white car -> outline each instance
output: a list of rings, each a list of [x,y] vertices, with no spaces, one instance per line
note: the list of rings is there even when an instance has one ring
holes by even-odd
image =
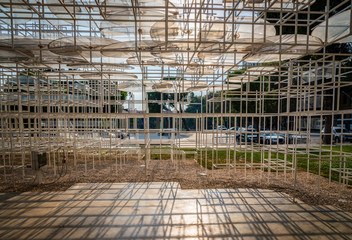
[[[219,126],[213,130],[220,130],[218,131],[222,130],[224,131],[225,130],[229,130],[224,126]]]
[[[341,139],[344,142],[352,142],[352,135],[349,135],[350,133],[347,129],[339,127],[333,127],[333,131],[332,129],[333,135],[333,141],[335,141],[337,143],[341,142]],[[322,130],[322,138],[324,139],[325,126]]]
[[[269,144],[275,144],[279,143],[280,144],[284,144],[285,142],[285,138],[281,136],[276,133],[270,132],[261,132],[260,135],[260,143]]]
[[[285,140],[287,140],[289,144],[302,144],[307,143],[307,136],[295,134],[289,134],[288,137],[289,138]]]

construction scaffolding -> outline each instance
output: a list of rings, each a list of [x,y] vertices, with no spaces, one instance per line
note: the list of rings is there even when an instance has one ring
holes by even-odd
[[[0,0],[0,53],[1,182],[30,182],[38,178],[40,169],[33,169],[33,161],[44,160],[45,170],[59,180],[69,168],[86,171],[104,163],[110,166],[112,175],[128,161],[135,159],[142,161],[147,176],[149,163],[155,159],[170,158],[175,172],[189,155],[205,169],[201,174],[211,175],[218,168],[227,168],[235,179],[237,171],[244,171],[248,178],[253,177],[253,169],[260,170],[262,178],[269,179],[282,173],[294,186],[298,171],[307,171],[340,183],[342,187],[352,183],[352,153],[351,149],[352,135],[352,35],[352,9],[350,0],[331,5],[329,0],[225,0],[197,1],[181,0],[71,0],[67,1],[41,0]],[[326,6],[324,10],[316,10],[318,5]]]

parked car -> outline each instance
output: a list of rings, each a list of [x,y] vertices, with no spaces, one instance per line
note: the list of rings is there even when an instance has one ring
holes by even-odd
[[[233,127],[229,128],[226,132],[226,134],[233,134],[235,131],[235,127]]]
[[[252,125],[250,125],[249,124],[248,129],[255,129],[257,128]]]
[[[285,143],[285,139],[284,137],[277,134],[278,133],[268,132],[261,132],[260,135],[260,143],[267,144],[275,144],[280,143],[278,144],[283,144]]]
[[[281,136],[285,138],[285,142],[289,144],[302,144],[307,143],[307,136],[297,134],[293,133],[289,133],[291,134],[282,134]]]
[[[119,130],[117,132],[113,133],[111,133],[111,137],[114,138],[119,138],[123,139],[129,137],[129,133],[124,133]]]
[[[288,137],[288,143],[291,144],[302,144],[307,143],[307,136],[295,134],[289,134]]]
[[[228,129],[224,126],[219,126],[213,130],[220,130],[218,131],[222,130],[226,130]]]
[[[236,140],[239,141],[240,139],[241,133],[246,131],[247,130],[243,127],[237,127],[236,132]]]
[[[333,127],[332,131],[333,137],[333,141],[337,143],[344,142],[352,142],[352,135],[347,135],[350,134],[350,130],[349,132],[347,129],[339,127]],[[322,130],[322,138],[324,138],[325,128],[325,126]]]
[[[239,128],[237,131],[236,138],[238,142],[241,139],[242,142],[248,141],[246,142],[253,142],[257,143],[258,141],[258,133],[256,129],[254,128]]]

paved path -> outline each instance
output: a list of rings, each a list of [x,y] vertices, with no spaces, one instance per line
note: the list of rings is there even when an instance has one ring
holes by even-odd
[[[352,215],[330,206],[310,206],[301,202],[293,204],[289,196],[269,190],[245,189],[218,189],[196,190],[181,190],[178,183],[118,183],[114,184],[77,184],[64,192],[45,192],[39,193],[29,192],[17,194],[0,194],[0,239],[7,239],[103,239],[122,238],[135,239],[158,238],[162,239],[177,238],[259,238],[282,239],[352,239]]]

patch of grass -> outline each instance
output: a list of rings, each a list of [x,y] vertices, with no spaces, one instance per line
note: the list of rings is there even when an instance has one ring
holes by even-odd
[[[330,168],[339,168],[341,167],[352,168],[352,158],[348,157],[344,158],[339,156],[338,152],[333,152],[331,159],[330,156],[330,152],[321,152],[321,157],[319,160],[319,150],[313,149],[307,154],[297,154],[297,169],[300,171],[309,171],[310,173],[319,174],[324,177],[328,178],[330,173]],[[231,163],[234,161],[234,157],[235,151],[231,150],[230,151],[222,150],[209,150],[205,151],[205,148],[202,153],[202,166],[204,166],[205,154],[206,154],[207,161],[206,166],[208,169],[212,169],[212,164],[211,159],[214,159],[213,163],[222,164]],[[247,162],[259,163],[262,161],[261,156],[261,152],[253,152],[253,157],[251,152],[242,152],[236,151],[236,162],[242,163]],[[285,156],[283,153],[271,153],[271,157],[274,161],[278,158],[283,160]],[[331,176],[332,180],[339,181],[339,173],[331,170]],[[352,153],[352,146],[343,146],[343,151],[346,153]],[[292,154],[287,154],[286,160],[292,163],[293,156]],[[333,149],[335,151],[339,151],[340,150],[339,146],[334,146]],[[264,158],[268,159],[268,154],[266,151],[264,154]],[[331,149],[328,147],[324,147],[324,149]],[[198,156],[200,156],[200,151],[198,151]],[[352,180],[351,182],[348,184],[352,184]],[[191,149],[194,151],[196,149]],[[301,149],[302,151],[306,149]],[[198,161],[200,163],[199,158]]]
[[[261,153],[259,152],[254,152],[253,155],[253,160],[251,152],[241,152],[235,151],[237,152],[230,150],[231,151],[221,150],[213,150],[215,151],[209,150],[207,151],[203,150],[202,154],[203,160],[202,164],[204,167],[204,161],[206,156],[207,162],[207,167],[208,169],[212,169],[212,164],[211,159],[214,158],[214,163],[220,164],[233,163],[234,161],[235,155],[236,153],[236,162],[244,163],[245,162],[249,162],[260,163],[261,161]],[[269,153],[265,153],[265,158],[267,158]],[[198,151],[198,156],[200,156],[200,151]],[[200,163],[199,158],[198,161]]]
[[[352,145],[342,145],[342,151],[348,153],[352,153]],[[332,146],[332,150],[335,151],[340,151],[340,146]],[[323,147],[322,148],[322,149],[329,150],[330,150],[330,147],[329,146],[325,146]]]
[[[330,168],[338,168],[343,167],[348,168],[352,168],[352,157],[346,157],[346,158],[339,156],[340,146],[332,146],[333,151],[331,159],[329,151],[322,151],[321,154],[318,148],[312,148],[307,153],[305,148],[297,149],[297,169],[300,171],[308,171],[311,173],[319,175],[328,178],[330,173]],[[212,169],[212,164],[211,159],[214,159],[213,163],[222,164],[233,163],[236,153],[236,162],[239,163],[251,162],[256,163],[262,163],[262,152],[253,152],[253,157],[250,151],[246,152],[220,149],[216,150],[207,149],[202,149],[202,153],[200,150],[192,149],[178,149],[185,152],[187,159],[194,159],[194,152],[198,152],[198,157],[197,161],[204,166],[205,164],[205,159],[207,159],[206,166],[208,169]],[[272,152],[271,157],[274,162],[276,158],[284,160],[284,153],[278,153]],[[341,147],[344,153],[352,153],[352,145],[345,145]],[[331,180],[339,181],[339,172],[331,171]],[[160,154],[156,152],[151,153],[151,159],[156,160],[160,159]],[[170,154],[165,154],[161,154],[161,159],[169,159],[171,158]],[[287,161],[292,162],[293,156],[291,153],[286,156]],[[322,150],[330,150],[330,146],[323,146]],[[269,154],[266,151],[263,158],[268,159]],[[200,162],[200,156],[202,155],[202,162]],[[161,149],[168,149],[166,146]],[[352,184],[351,180],[348,184]],[[321,158],[318,160],[320,154]],[[193,153],[186,153],[191,152]]]
[[[328,178],[330,173],[330,168],[352,168],[352,158],[348,157],[345,158],[341,156],[340,157],[338,152],[333,152],[330,159],[330,152],[322,152],[319,158],[319,152],[314,152],[314,155],[312,152],[309,154],[297,154],[297,165],[298,169],[306,172],[309,166],[309,172],[316,174],[319,174],[324,177]],[[331,179],[337,181],[339,180],[339,173],[335,171],[331,171]],[[351,148],[345,148],[347,153]]]

